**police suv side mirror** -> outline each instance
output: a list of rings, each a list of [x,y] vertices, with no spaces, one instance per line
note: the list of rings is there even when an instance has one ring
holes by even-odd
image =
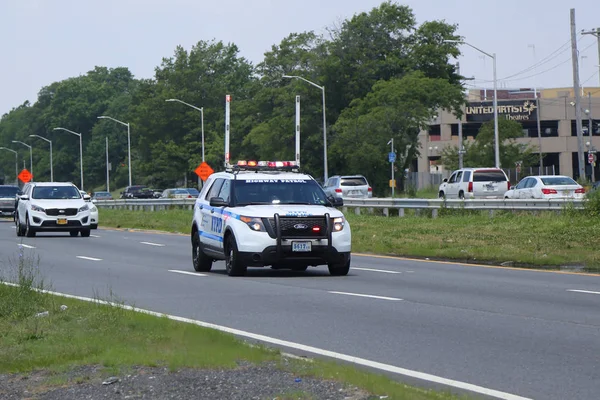
[[[446,179],[445,177],[443,180],[443,183],[447,183],[448,181],[447,177]]]
[[[335,196],[331,196],[329,199],[333,207],[342,207],[344,204],[343,198]]]
[[[217,197],[211,197],[209,202],[210,206],[215,207],[225,207],[229,206],[229,202],[225,201],[223,198]]]
[[[88,202],[92,199],[91,198],[90,196],[86,194],[86,195],[83,196],[83,200]]]
[[[18,199],[25,201],[29,200],[29,196],[27,195],[22,195],[18,197],[20,198]]]
[[[515,186],[510,186],[510,190],[514,190],[515,188]]]

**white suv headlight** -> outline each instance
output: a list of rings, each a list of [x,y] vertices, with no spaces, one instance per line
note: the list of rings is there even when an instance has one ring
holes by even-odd
[[[96,206],[92,206],[90,209],[91,212],[95,212],[97,211],[97,207]]]
[[[337,218],[333,218],[333,231],[336,232],[343,230],[345,223],[345,218],[343,217],[335,217]]]
[[[32,211],[45,213],[45,209],[36,205],[32,204],[31,205],[31,209]]]
[[[86,204],[85,205],[79,208],[78,211],[79,212],[83,212],[89,210],[89,206]]]

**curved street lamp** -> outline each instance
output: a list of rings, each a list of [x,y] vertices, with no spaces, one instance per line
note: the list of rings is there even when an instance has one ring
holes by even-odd
[[[121,121],[116,119],[109,116],[99,116],[98,119],[109,119],[127,127],[128,143],[128,158],[129,180],[129,186],[132,186],[132,178],[131,159],[131,155],[130,134],[130,124]]]
[[[14,150],[4,147],[0,147],[0,150],[4,150],[12,152],[15,154],[15,181],[18,186],[18,152]]]
[[[52,141],[39,135],[32,134],[28,136],[31,137],[36,137],[45,141],[49,143],[50,147],[50,181],[53,182],[54,182],[53,175],[53,158],[52,145]]]
[[[83,183],[83,163],[82,142],[82,134],[80,133],[75,132],[65,128],[59,127],[57,127],[52,130],[60,130],[68,132],[75,135],[79,137],[80,151],[80,190],[84,190]]]
[[[12,143],[16,143],[20,144],[29,148],[30,156],[30,171],[29,171],[33,177],[32,160],[32,146],[25,143],[21,141],[17,141],[13,140]]]
[[[322,91],[322,101],[323,123],[323,132],[324,170],[324,179],[323,184],[325,184],[328,178],[328,169],[327,146],[326,119],[326,114],[325,91],[325,87],[319,85],[300,76],[292,75],[282,75],[283,78],[295,79],[299,79],[309,84],[318,88]]]

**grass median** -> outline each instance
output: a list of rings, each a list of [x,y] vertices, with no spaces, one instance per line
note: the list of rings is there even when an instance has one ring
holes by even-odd
[[[370,215],[356,215],[347,211],[346,216],[352,228],[354,252],[377,254],[499,264],[524,267],[555,269],[561,268],[599,273],[600,269],[600,222],[597,217],[591,217],[582,211],[572,210],[558,214],[554,212],[540,212],[535,215],[527,212],[516,213],[503,211],[497,212],[491,218],[487,212],[476,212],[465,210],[446,210],[437,218],[413,215],[389,217]],[[100,225],[106,227],[149,229],[188,234],[191,226],[192,212],[188,210],[171,210],[150,212],[140,211],[101,209],[100,214]]]
[[[316,393],[303,389],[302,380],[314,382],[307,387],[314,390],[317,381],[329,391],[335,382],[335,393],[342,391],[364,400],[374,394],[392,399],[420,399],[425,400],[458,398],[446,392],[438,392],[410,387],[386,377],[343,365],[318,360],[298,361],[282,355],[278,350],[249,344],[229,334],[191,324],[128,310],[119,303],[107,305],[99,300],[90,302],[67,298],[42,292],[45,286],[36,276],[38,269],[21,254],[15,274],[4,279],[20,284],[14,287],[4,284],[0,276],[0,381],[0,397],[15,395],[9,386],[17,382],[21,390],[19,396],[35,397],[57,390],[69,390],[87,385],[92,387],[96,397],[107,393],[100,383],[112,376],[126,377],[143,367],[153,368],[162,367],[168,370],[165,376],[167,392],[157,393],[150,390],[148,398],[162,398],[168,394],[169,387],[182,383],[177,393],[187,389],[187,398],[201,396],[203,388],[209,390],[217,388],[227,394],[235,393],[240,387],[228,387],[226,374],[242,373],[252,366],[259,366],[261,371],[279,375],[284,382],[265,376],[256,379],[262,393],[269,394],[268,398],[287,399],[303,399],[322,398]],[[219,382],[210,381],[211,373],[201,372],[196,383],[189,382],[190,371],[219,371]],[[28,375],[37,373],[44,370],[43,378],[28,379]],[[178,380],[177,375],[183,369],[187,370],[185,380]],[[257,398],[255,394],[249,392],[247,398]],[[95,368],[83,370],[87,365]]]

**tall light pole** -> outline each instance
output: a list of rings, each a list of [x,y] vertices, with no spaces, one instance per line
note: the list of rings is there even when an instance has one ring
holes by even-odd
[[[130,124],[129,124],[108,116],[99,116],[98,119],[109,119],[122,125],[127,127],[128,143],[128,158],[129,180],[129,186],[132,186],[132,178],[131,157],[131,152],[130,131]]]
[[[106,155],[106,191],[109,192],[110,192],[110,186],[109,182],[110,178],[110,171],[109,173],[110,167],[109,157],[108,148],[108,138],[106,135],[105,139]]]
[[[68,132],[75,135],[79,137],[80,157],[80,190],[84,190],[83,177],[83,162],[82,141],[82,134],[80,133],[75,132],[65,128],[59,127],[57,127],[52,130],[60,130]]]
[[[181,100],[172,98],[174,99],[168,99],[164,101],[169,102],[178,102],[196,110],[200,111],[201,115],[201,135],[202,155],[202,161],[204,164],[205,160],[205,150],[204,127],[204,116],[203,107],[197,107]],[[198,186],[202,185],[201,184],[201,179],[202,178],[198,177]]]
[[[53,156],[52,145],[52,141],[48,139],[38,135],[32,134],[33,135],[29,135],[29,137],[36,137],[45,141],[49,143],[50,149],[50,181],[52,182],[54,181],[53,176]]]
[[[18,186],[18,152],[14,150],[4,147],[0,147],[0,150],[4,150],[12,152],[15,154],[15,181]]]
[[[499,137],[498,118],[497,95],[497,78],[496,57],[495,53],[491,54],[484,51],[466,42],[457,40],[444,40],[444,43],[453,43],[464,44],[476,50],[489,57],[493,59],[493,76],[494,96],[493,100],[494,116],[494,134],[495,162],[495,167],[500,169],[501,165],[500,163],[499,144]]]
[[[323,183],[325,184],[328,178],[328,169],[327,146],[326,119],[326,112],[325,91],[325,87],[317,84],[302,77],[293,75],[283,75],[282,78],[299,79],[322,90],[322,102],[323,124],[323,136],[324,168],[324,179]]]
[[[21,141],[17,141],[13,140],[12,143],[17,143],[27,147],[28,149],[29,147],[30,157],[30,171],[29,171],[33,177],[32,160],[32,146],[25,143]]]

